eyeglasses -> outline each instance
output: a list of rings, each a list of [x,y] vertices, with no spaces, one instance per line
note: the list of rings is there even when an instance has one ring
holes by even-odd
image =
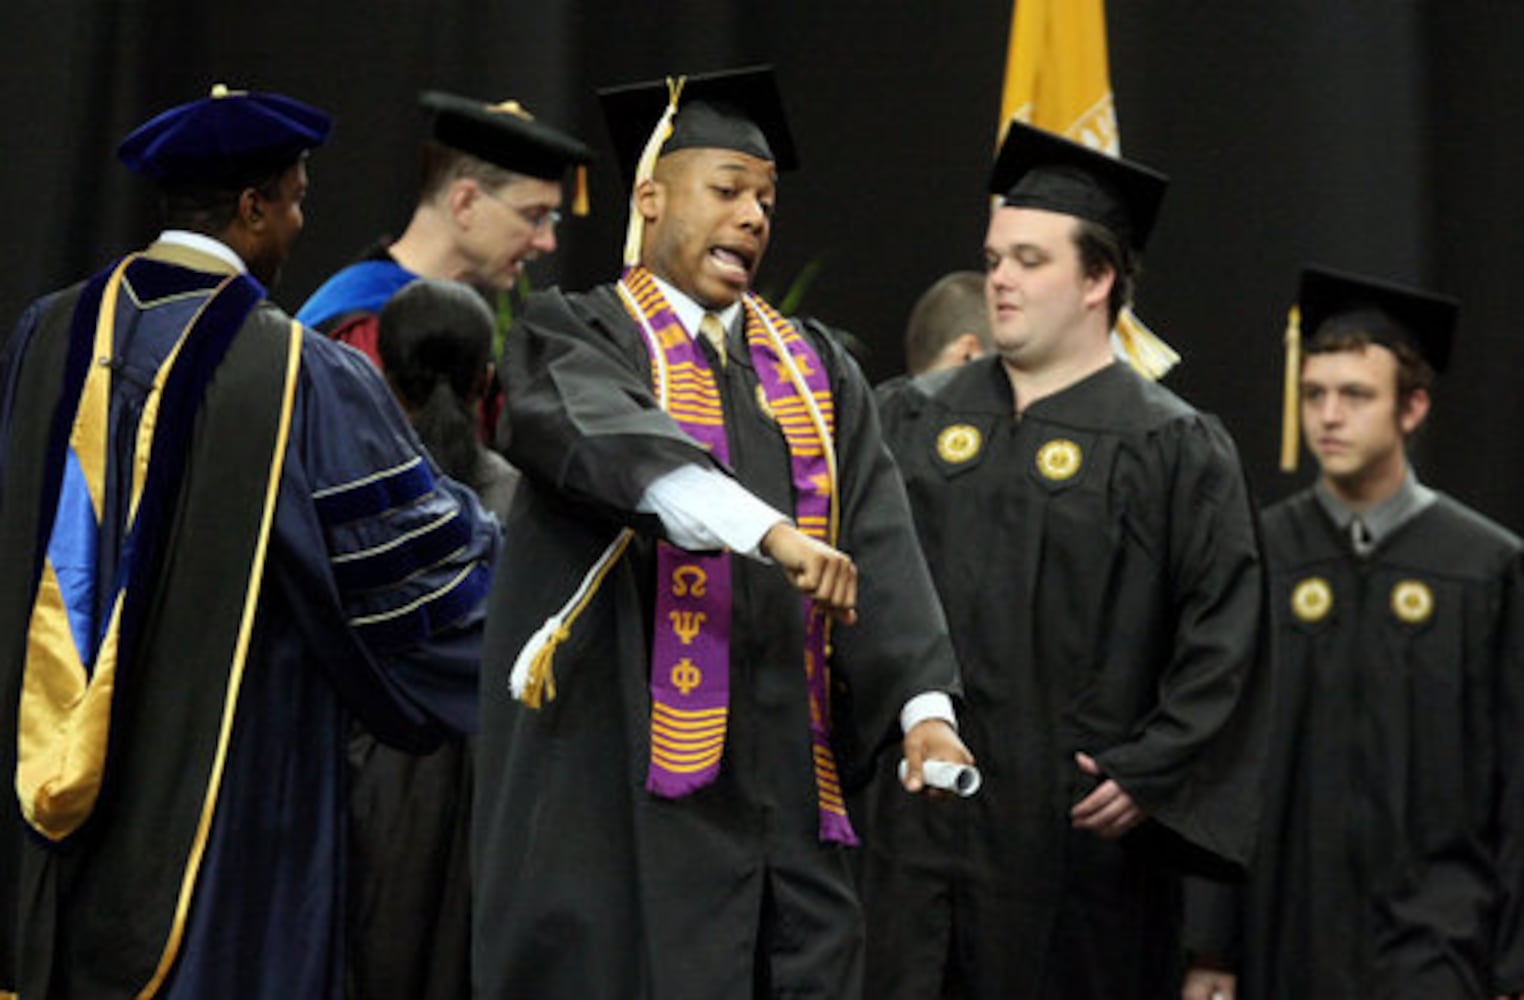
[[[536,231],[547,228],[553,229],[562,221],[562,213],[557,209],[543,205],[538,205],[527,207],[512,204],[485,187],[479,187],[480,191],[488,197],[514,212]]]

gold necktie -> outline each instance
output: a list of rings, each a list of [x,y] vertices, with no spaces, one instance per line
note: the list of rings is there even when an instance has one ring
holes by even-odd
[[[726,364],[726,332],[718,316],[712,313],[705,313],[700,323],[700,332],[710,343],[716,352],[721,368]]]

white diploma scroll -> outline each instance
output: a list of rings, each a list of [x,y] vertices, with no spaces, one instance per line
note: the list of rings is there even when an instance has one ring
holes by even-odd
[[[970,797],[977,793],[982,784],[982,776],[975,766],[935,760],[923,761],[922,776],[926,786],[950,791],[961,797]],[[901,759],[898,770],[899,778],[903,783],[908,771],[908,761]]]

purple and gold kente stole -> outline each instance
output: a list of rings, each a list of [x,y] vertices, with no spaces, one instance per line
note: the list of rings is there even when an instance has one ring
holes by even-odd
[[[651,763],[646,787],[655,794],[676,798],[714,781],[723,754],[728,706],[731,600],[730,553],[702,556],[659,542],[658,581],[651,675]],[[790,452],[797,527],[812,537],[834,545],[837,531],[834,409],[827,376],[816,352],[791,324],[758,297],[744,297],[746,342],[767,407],[783,434]],[[639,266],[628,269],[621,281],[647,336],[658,400],[685,432],[728,463],[728,449],[719,392],[707,362],[693,338],[683,329],[648,272]],[[805,631],[804,664],[810,709],[812,746],[822,840],[850,844],[859,843],[847,815],[830,742],[828,690],[829,619],[802,596]]]
[[[698,554],[659,541],[657,548],[657,592],[650,681],[652,704],[648,790],[663,797],[678,798],[712,782],[717,775],[725,744],[729,695],[729,642],[731,618],[731,567],[728,553]],[[627,270],[622,282],[643,314],[636,317],[650,332],[653,376],[661,406],[687,434],[728,465],[728,447],[718,386],[702,352],[680,323],[647,271],[639,267]]]

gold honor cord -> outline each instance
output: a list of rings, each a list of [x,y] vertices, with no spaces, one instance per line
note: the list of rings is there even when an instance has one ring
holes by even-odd
[[[821,411],[792,354],[769,316],[765,304],[750,293],[746,293],[762,322],[763,326],[785,366],[790,380],[799,396],[805,403],[819,438],[827,466],[830,501],[830,511],[826,542],[834,548],[838,546],[840,513],[840,497],[838,471],[832,430]],[[831,649],[832,618],[822,615],[823,643],[828,657]],[[834,774],[834,758],[830,763]]]
[[[805,669],[810,686],[810,703],[812,718],[813,765],[821,820],[821,838],[854,845],[859,842],[851,826],[841,788],[835,757],[829,745],[829,659],[831,655],[832,618],[815,608],[806,617]],[[796,394],[805,405],[826,466],[825,483],[829,498],[829,513],[825,520],[825,541],[834,548],[839,545],[840,493],[832,420],[826,417],[777,323],[786,323],[765,301],[748,292],[744,297],[781,360],[780,374],[785,373]],[[802,455],[804,446],[787,433],[791,453]],[[813,534],[806,520],[817,522],[823,519],[799,517],[799,529]],[[834,419],[835,404],[826,388]],[[802,335],[791,329],[793,335],[802,342]],[[782,400],[774,400],[776,410]]]
[[[184,936],[186,920],[214,814],[224,769],[263,578],[263,571],[288,441],[301,360],[302,328],[294,319],[290,326],[283,400],[268,476],[265,502],[253,559],[250,568],[241,623],[235,646],[216,753],[201,814],[186,867],[169,937],[154,976],[138,995],[140,999],[154,996],[162,986],[178,955]]]
[[[790,379],[800,397],[805,403],[819,438],[828,470],[830,497],[830,517],[826,542],[834,548],[838,545],[840,515],[839,480],[832,430],[821,411],[793,356],[771,318],[767,305],[749,291],[745,296],[757,314],[775,349],[784,363]]]
[[[556,696],[553,668],[554,653],[569,637],[572,626],[589,604],[634,537],[634,530],[627,528],[620,531],[585,575],[579,586],[568,601],[542,624],[523,646],[516,658],[510,674],[510,689],[513,696],[531,709],[538,709]],[[624,282],[615,284],[630,315],[636,318],[648,345],[648,352],[653,360],[653,380],[658,404],[665,412],[669,402],[671,374],[668,369],[664,352],[642,309]],[[634,222],[638,217],[632,206],[632,238]]]
[[[608,546],[586,575],[571,599],[536,631],[520,650],[510,674],[510,689],[514,697],[531,709],[539,709],[544,702],[555,700],[556,692],[553,671],[553,658],[560,645],[569,637],[572,625],[590,603],[607,575],[623,554],[635,533],[630,529],[623,529]]]

